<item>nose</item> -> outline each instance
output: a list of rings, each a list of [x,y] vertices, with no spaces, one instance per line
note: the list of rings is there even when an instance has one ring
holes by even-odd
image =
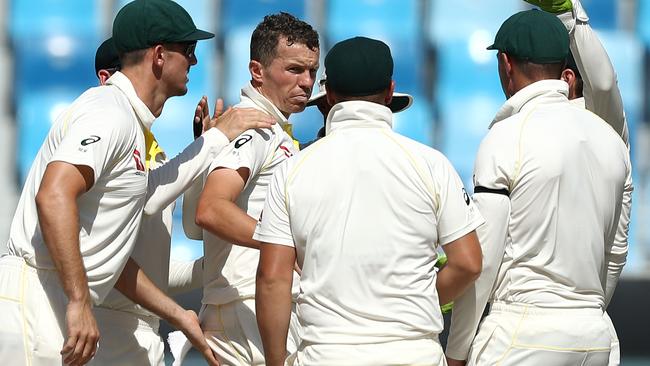
[[[189,65],[192,66],[198,64],[198,60],[195,54],[193,52],[192,54],[189,58]]]
[[[304,90],[306,90],[309,94],[311,91],[315,82],[315,75],[311,75],[313,74],[309,70],[305,70],[300,76],[298,81],[298,85]]]

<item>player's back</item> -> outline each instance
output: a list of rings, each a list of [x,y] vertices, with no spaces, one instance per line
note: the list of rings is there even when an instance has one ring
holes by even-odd
[[[398,340],[439,333],[443,326],[436,292],[434,267],[437,243],[450,238],[439,236],[438,217],[445,210],[446,180],[457,179],[457,198],[464,197],[459,178],[449,176],[452,169],[446,159],[437,151],[394,133],[384,120],[341,121],[328,135],[291,159],[287,167],[286,202],[299,263],[302,267],[298,313],[304,328],[303,340],[317,343],[371,343]],[[345,107],[364,106],[363,102],[345,102]]]
[[[606,267],[605,248],[612,243],[617,224],[625,179],[629,168],[626,147],[613,129],[594,114],[565,102],[548,104],[541,104],[519,113],[516,117],[497,123],[493,128],[498,135],[500,129],[512,131],[515,160],[511,182],[511,217],[509,225],[510,242],[506,247],[505,259],[500,272],[496,298],[503,301],[518,302],[550,307],[603,307],[603,286]]]

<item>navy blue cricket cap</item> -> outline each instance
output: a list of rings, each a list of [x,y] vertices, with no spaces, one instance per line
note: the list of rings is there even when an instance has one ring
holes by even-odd
[[[121,53],[148,48],[160,43],[184,43],[213,38],[215,34],[197,29],[191,17],[183,7],[171,0],[135,0],[120,9],[113,23],[113,30],[112,35],[117,51]]]
[[[346,96],[366,96],[376,94],[388,88],[392,80],[393,70],[393,61],[390,49],[384,42],[364,37],[355,37],[340,42],[333,46],[325,58],[325,67],[327,71],[327,88]]]

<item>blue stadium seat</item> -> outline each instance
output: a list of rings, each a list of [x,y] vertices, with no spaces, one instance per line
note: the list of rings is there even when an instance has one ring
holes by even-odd
[[[190,88],[190,92],[184,96],[169,98],[165,104],[161,115],[154,123],[152,130],[160,145],[166,153],[168,158],[172,158],[183,150],[193,139],[192,125],[195,108],[202,95],[203,94],[191,92]],[[213,113],[214,99],[210,97],[210,112]]]
[[[283,11],[291,14],[300,19],[305,19],[305,0],[252,0],[248,1],[232,0],[222,0],[221,17],[221,28],[224,33],[242,27],[249,27],[254,28],[263,18],[266,15]]]
[[[293,137],[303,143],[311,141],[315,139],[320,128],[324,126],[324,118],[316,106],[306,108],[303,112],[291,115],[289,119],[293,125]]]
[[[392,0],[333,0],[329,2],[327,26],[328,39],[332,45],[339,41],[356,36],[364,36],[382,40],[390,46],[392,55],[394,59],[394,77],[398,90],[414,94],[422,94],[424,90],[422,73],[424,64],[424,42],[420,30],[420,2],[413,0],[404,1]]]
[[[45,89],[62,85],[81,91],[97,84],[94,68],[95,45],[99,45],[99,39],[92,37],[75,37],[68,35],[58,35],[50,37],[34,38],[26,38],[15,45],[14,52],[16,73],[15,82],[15,88],[18,96],[38,89]]]
[[[9,31],[11,39],[15,42],[21,41],[25,38],[38,37],[49,35],[53,36],[58,34],[79,35],[95,35],[99,34],[102,22],[101,1],[42,0],[12,0],[9,5]]]
[[[483,137],[487,134],[489,125],[498,109],[505,99],[484,94],[473,94],[469,93],[462,98],[456,95],[440,98],[438,107],[441,126],[441,150],[449,159],[458,172],[465,186],[469,191],[473,190],[472,178],[474,162],[478,148]]]
[[[641,39],[645,44],[646,48],[650,47],[650,1],[637,1],[637,20],[636,22],[637,26],[637,33]]]
[[[485,30],[477,32],[469,39],[441,39],[437,50],[438,58],[437,82],[434,86],[440,129],[440,148],[450,160],[461,176],[466,187],[472,188],[471,180],[474,162],[479,143],[486,133],[490,122],[504,99],[498,76],[497,63],[494,51],[488,51],[484,48],[491,43],[490,37]]]
[[[429,39],[434,45],[439,43],[441,40],[458,39],[466,39],[472,34],[477,31],[487,31],[489,34],[489,38],[493,39],[496,32],[500,26],[508,17],[517,12],[523,10],[525,2],[518,0],[500,0],[498,2],[477,0],[455,0],[451,2],[439,0],[433,0],[430,4],[428,14],[428,23],[426,26]]]
[[[17,148],[17,162],[20,182],[24,181],[35,157],[50,129],[51,125],[58,115],[72,102],[77,98],[79,94],[76,90],[72,90],[64,88],[56,88],[46,90],[30,92],[24,95],[18,101],[16,107],[17,133],[18,137]]]
[[[405,136],[429,146],[433,146],[434,136],[434,123],[430,105],[424,96],[414,95],[414,102],[407,110],[393,114],[393,129],[397,132]]]
[[[619,88],[621,92],[630,134],[630,140],[633,141],[636,133],[636,128],[641,118],[643,103],[643,90],[644,70],[643,66],[644,56],[644,50],[643,46],[637,37],[632,33],[621,31],[600,31],[598,34],[611,60],[617,75]],[[632,155],[634,158],[634,151],[632,151]],[[632,150],[634,150],[634,145],[632,145]]]
[[[595,28],[600,29],[615,30],[617,26],[618,7],[619,1],[605,0],[580,0],[589,17],[589,23]],[[641,1],[638,3],[642,3],[645,1]]]
[[[224,59],[225,93],[222,97],[226,100],[228,104],[233,104],[239,101],[240,90],[250,79],[250,74],[248,70],[248,66],[250,59],[250,38],[254,29],[255,25],[248,27],[240,27],[232,30],[224,35]]]
[[[217,14],[216,4],[217,2],[209,0],[174,0],[180,5],[189,13],[197,27],[207,31],[214,32],[216,27],[216,23],[217,17],[214,15]],[[112,20],[120,9],[125,5],[131,2],[133,0],[117,0],[114,5],[113,12],[111,20]]]

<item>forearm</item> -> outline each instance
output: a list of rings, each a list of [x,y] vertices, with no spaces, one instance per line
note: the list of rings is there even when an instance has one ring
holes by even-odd
[[[140,305],[167,321],[175,327],[181,329],[180,320],[184,314],[185,310],[155,286],[142,270],[138,264],[130,257],[114,287],[132,301]]]
[[[197,224],[208,231],[231,243],[256,249],[260,249],[260,242],[253,239],[254,232],[257,221],[251,217],[233,202],[226,199],[214,199],[209,208],[202,208],[201,214],[197,214]]]
[[[612,245],[606,248],[606,253],[607,273],[604,291],[605,295],[605,307],[607,307],[612,297],[621,273],[626,261],[628,250],[628,235],[631,211],[633,185],[632,184],[631,174],[628,174],[622,200],[622,205],[616,232]]]
[[[225,135],[217,129],[210,129],[184,149],[181,153],[159,167],[150,171],[148,178],[147,200],[145,205],[144,214],[151,215],[160,211],[176,200],[209,166],[214,159],[229,142]]]
[[[500,266],[503,260],[510,212],[510,204],[507,196],[487,193],[479,193],[474,195],[473,199],[480,212],[489,219],[476,230],[483,254],[481,275],[454,303],[446,351],[447,357],[458,360],[466,360],[482,315],[492,293]]]
[[[91,302],[86,272],[81,255],[79,240],[79,217],[76,197],[67,197],[55,192],[46,193],[44,198],[39,192],[36,201],[40,228],[46,245],[56,269],[64,291],[70,302]]]
[[[628,134],[622,99],[618,86],[616,73],[609,57],[599,38],[589,24],[587,15],[579,1],[574,0],[574,11],[558,15],[559,19],[563,21],[570,34],[570,47],[583,82],[583,92],[586,108],[596,114],[613,127],[616,132],[623,138],[624,142],[629,145]]]
[[[437,273],[436,287],[438,294],[440,304],[446,304],[455,300],[459,296],[476,280],[476,276],[474,273],[467,271],[463,268],[458,267],[452,264],[448,263]]]
[[[182,205],[182,222],[185,235],[189,238],[195,240],[202,240],[202,228],[196,224],[196,213],[198,205],[198,201],[203,187],[203,179],[199,176],[184,193]]]
[[[265,354],[266,364],[270,366],[277,365],[283,365],[286,357],[286,342],[290,320],[291,302],[291,280],[275,280],[263,276],[258,273],[256,284],[256,306],[257,320]]]

